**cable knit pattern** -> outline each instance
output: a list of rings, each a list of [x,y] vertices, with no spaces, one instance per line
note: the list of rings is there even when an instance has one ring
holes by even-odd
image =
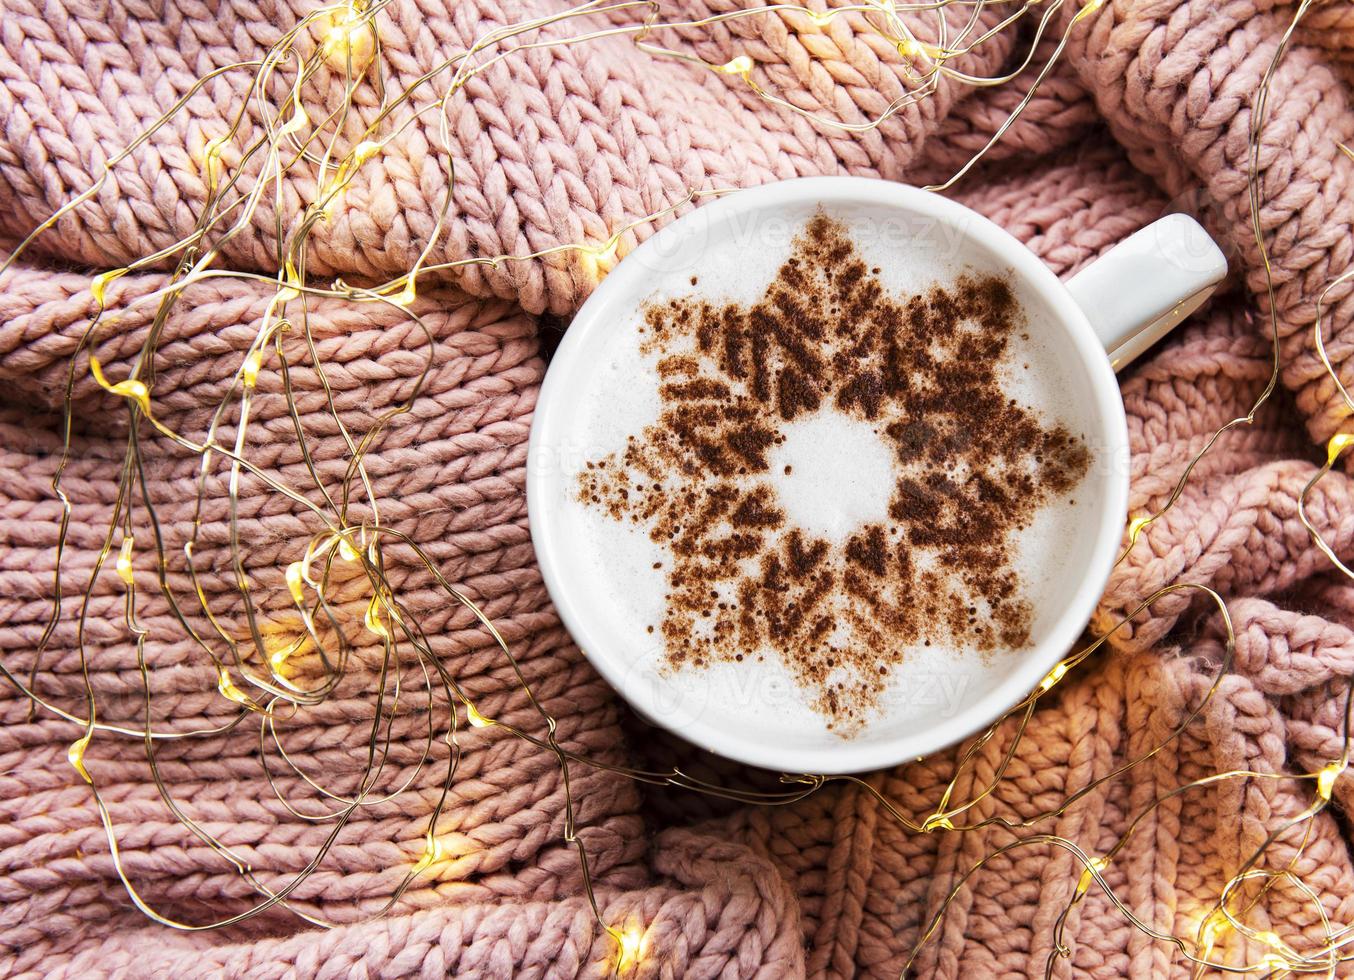
[[[1237,639],[1232,668],[1206,698],[1225,649],[1219,616],[1195,591],[1171,594],[1115,631],[1107,647],[1043,701],[998,784],[964,819],[1030,819],[1096,783],[1071,809],[1034,827],[1103,854],[1145,809],[1183,783],[1220,771],[1311,772],[1341,754],[1345,686],[1354,670],[1354,586],[1337,576],[1297,519],[1297,499],[1345,416],[1310,337],[1316,296],[1354,261],[1354,165],[1337,143],[1354,139],[1354,14],[1339,4],[1314,9],[1276,74],[1258,156],[1261,221],[1275,276],[1273,308],[1248,220],[1247,146],[1256,89],[1294,9],[1269,0],[1109,0],[1075,30],[1062,60],[996,149],[949,193],[1011,230],[1063,277],[1169,209],[1196,212],[1233,256],[1232,287],[1121,380],[1132,440],[1132,513],[1158,509],[1216,428],[1248,411],[1271,373],[1270,313],[1281,337],[1281,387],[1253,423],[1227,431],[1114,573],[1092,626],[1110,630],[1154,590],[1182,582],[1210,586],[1227,600]],[[444,850],[386,915],[374,918],[420,853],[447,746],[397,799],[358,810],[294,901],[338,925],[323,932],[279,911],[217,933],[182,933],[147,924],[118,883],[93,802],[64,757],[77,730],[4,688],[0,709],[0,975],[19,977],[604,977],[616,955],[585,899],[576,853],[564,842],[565,790],[554,755],[495,727],[463,733],[460,767],[438,829]],[[653,57],[615,35],[578,46],[519,52],[477,75],[448,105],[449,142],[422,116],[363,170],[313,242],[311,273],[359,280],[401,273],[431,231],[455,163],[454,210],[433,262],[593,242],[696,191],[836,172],[922,183],[943,180],[983,146],[1030,88],[1032,72],[988,91],[944,81],[933,97],[860,134],[847,133],[765,105],[739,78]],[[359,431],[406,398],[431,358],[422,396],[377,438],[366,458],[385,524],[410,536],[501,629],[566,748],[612,763],[669,768],[741,786],[775,786],[774,779],[701,753],[635,719],[588,665],[551,610],[530,547],[523,490],[526,441],[542,374],[543,313],[569,315],[596,281],[574,254],[446,274],[419,291],[428,336],[383,307],[315,302],[310,323],[336,410]],[[1018,832],[908,833],[882,805],[925,816],[956,772],[953,750],[769,809],[645,786],[605,770],[572,765],[570,790],[604,918],[644,929],[635,977],[896,977],[930,918],[969,871]],[[87,274],[169,245],[192,228],[206,187],[192,156],[229,126],[244,76],[213,80],[97,194],[0,280],[0,661],[26,675],[50,607],[60,506],[51,493],[69,361],[94,307]],[[0,244],[10,248],[205,72],[259,55],[312,8],[308,0],[150,4],[7,0],[0,26]],[[1311,782],[1246,778],[1193,790],[1154,808],[1104,874],[1126,907],[1154,929],[1189,937],[1229,876],[1311,799]],[[903,90],[905,60],[862,19],[779,12],[666,35],[663,42],[716,63],[748,53],[760,84],[792,103],[852,124],[872,118]],[[989,861],[963,884],[914,968],[927,978],[1042,977],[1082,868],[1066,851],[1032,843]],[[156,762],[180,809],[236,849],[275,888],[301,870],[330,831],[287,812],[263,781],[257,729],[161,745]],[[177,821],[158,795],[139,741],[97,738],[88,756],[120,833],[123,864],[148,902],[191,922],[246,908],[248,885]],[[163,328],[154,394],[158,416],[200,438],[265,314],[269,291],[245,279],[197,284]],[[74,376],[74,455],[63,482],[73,502],[64,585],[69,612],[93,568],[125,450],[127,414],[91,381],[82,359]],[[539,734],[542,722],[485,632],[392,546],[390,574],[442,661],[486,714]],[[395,0],[380,14],[388,85],[401,86],[489,31],[563,2]],[[233,715],[146,568],[137,571],[157,725],[185,731],[226,724]],[[1068,920],[1055,977],[1190,977],[1179,951],[1135,929],[1095,886]],[[356,780],[382,651],[365,639],[335,696],[279,725],[289,755],[305,768]],[[289,607],[280,573],[317,525],[307,512],[246,477],[239,494],[246,567],[266,617]],[[141,682],[115,577],[96,581],[85,635],[103,720],[142,723]],[[1281,835],[1261,866],[1294,864],[1337,929],[1354,924],[1354,874],[1345,826],[1325,811],[1305,842]],[[197,458],[147,438],[145,491],[164,515],[170,579],[181,590]],[[250,459],[294,484],[308,480],[277,371],[261,372],[251,426]],[[224,472],[211,473],[197,557],[225,630],[245,630],[230,565]],[[348,457],[319,376],[296,356],[290,378],[318,474],[338,484]],[[1354,558],[1354,481],[1337,470],[1308,499],[1308,517],[1343,558]],[[69,710],[83,710],[74,618],[65,617],[38,671],[38,688]],[[1258,914],[1293,946],[1322,942],[1321,917],[1297,887],[1276,884]],[[1331,293],[1326,347],[1346,384],[1354,384],[1354,287]],[[140,306],[101,334],[95,352],[120,377],[154,323]],[[234,269],[273,272],[271,199],[222,257]],[[413,774],[424,742],[415,713],[396,722],[381,786],[396,787]],[[953,64],[976,75],[1009,70],[1031,40],[1028,32],[996,38]],[[957,801],[994,779],[1015,734],[1003,728],[958,778]],[[665,17],[693,19],[738,9],[733,0],[665,2]],[[279,789],[297,807],[324,800],[278,763]],[[109,286],[114,307],[157,288],[148,272]],[[629,22],[630,11],[546,29],[550,37]],[[334,601],[361,610],[364,582],[338,576]],[[1103,786],[1096,781],[1157,747],[1197,709],[1181,737]],[[1234,933],[1220,937],[1216,955],[1256,961]],[[283,184],[284,209],[314,193],[296,177]],[[347,124],[357,134],[375,111],[362,103]],[[1349,779],[1338,780],[1336,805],[1354,804]],[[625,233],[622,256],[656,226]],[[262,125],[252,104],[240,140]]]

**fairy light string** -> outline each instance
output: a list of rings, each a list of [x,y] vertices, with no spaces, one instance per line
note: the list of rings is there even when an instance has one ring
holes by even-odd
[[[1073,909],[1098,890],[1133,928],[1178,950],[1195,971],[1332,973],[1354,957],[1354,931],[1331,923],[1318,894],[1296,873],[1316,816],[1327,808],[1350,762],[1352,687],[1346,686],[1341,755],[1313,772],[1295,775],[1241,770],[1211,774],[1170,789],[1135,814],[1118,840],[1098,854],[1039,828],[1166,749],[1194,725],[1232,665],[1235,634],[1224,598],[1202,585],[1176,584],[1147,597],[1114,627],[1056,665],[1030,695],[958,753],[952,775],[928,813],[906,813],[868,781],[786,773],[781,790],[766,792],[708,783],[678,770],[646,771],[591,758],[559,744],[556,720],[539,701],[510,646],[478,604],[446,578],[418,543],[386,524],[364,456],[392,420],[412,409],[434,363],[433,332],[414,309],[421,285],[447,282],[469,267],[575,259],[590,276],[602,277],[636,234],[726,188],[695,188],[669,206],[608,229],[603,237],[523,253],[433,260],[454,212],[455,166],[443,158],[446,190],[415,260],[398,276],[367,286],[315,281],[307,270],[315,229],[341,211],[349,188],[404,132],[430,116],[449,146],[451,102],[471,78],[524,51],[626,36],[655,57],[682,60],[721,75],[766,102],[828,129],[863,133],[934,94],[942,80],[974,87],[1002,85],[1031,72],[1029,89],[983,147],[934,191],[952,187],[1006,134],[1060,59],[1071,35],[1104,0],[934,0],[920,4],[881,0],[817,9],[785,2],[666,22],[655,0],[596,0],[492,30],[397,90],[384,69],[380,24],[387,0],[354,0],[320,6],[281,34],[261,59],[224,65],[206,74],[94,174],[89,185],[43,220],[0,265],[2,273],[48,230],[98,195],[116,170],[183,114],[192,97],[215,79],[242,74],[249,81],[226,130],[206,137],[196,158],[205,192],[197,222],[179,241],[89,279],[94,310],[67,368],[60,457],[51,484],[60,505],[52,608],[25,680],[0,663],[0,672],[39,712],[67,720],[77,729],[66,759],[92,794],[116,871],[133,903],[156,923],[194,931],[232,925],[279,905],[314,925],[329,924],[291,896],[322,863],[348,821],[362,808],[394,800],[436,764],[439,788],[416,854],[376,915],[393,908],[416,878],[454,856],[437,827],[456,783],[463,731],[500,731],[554,756],[564,789],[563,839],[577,854],[591,911],[614,945],[612,970],[624,974],[648,953],[640,924],[607,921],[594,893],[587,851],[578,833],[570,778],[580,766],[754,805],[790,805],[837,781],[863,787],[899,825],[914,833],[965,833],[996,827],[1016,836],[968,868],[925,923],[908,960],[907,973],[973,875],[1006,853],[1034,845],[1063,850],[1079,864],[1075,887],[1054,927],[1047,973],[1070,954],[1064,934]],[[1203,696],[1165,738],[1032,817],[973,816],[1002,783],[1038,706],[1121,627],[1165,596],[1188,593],[1206,598],[1224,629],[1225,651]],[[1155,811],[1174,799],[1234,780],[1310,782],[1310,802],[1268,835],[1219,891],[1191,934],[1178,936],[1136,916],[1106,878],[1116,858]],[[781,17],[801,31],[826,30],[839,17],[858,18],[891,43],[905,61],[906,90],[867,121],[847,121],[802,107],[773,92],[750,52],[714,64],[666,42],[740,20]],[[247,907],[200,925],[174,919],[144,900],[120,858],[118,828],[104,801],[90,747],[103,738],[140,739],[158,794],[177,822],[229,864],[256,895]],[[330,827],[303,867],[281,881],[264,881],[246,858],[183,811],[158,757],[166,743],[226,736],[246,720],[257,720],[260,767],[272,794],[296,819]],[[116,497],[78,609],[76,639],[83,682],[83,714],[62,707],[38,690],[39,667],[63,617],[63,561],[73,504],[62,483],[72,453],[73,401],[81,362],[99,387],[121,402],[129,428]],[[158,410],[153,367],[166,324],[193,286],[217,278],[245,279],[272,290],[259,326],[201,438],[176,430]],[[425,338],[428,354],[409,395],[358,433],[343,421],[309,318],[317,301],[379,305],[407,319]],[[435,589],[469,614],[503,658],[536,719],[531,726],[486,714],[437,655],[386,570],[388,548],[425,573]],[[153,576],[175,622],[209,664],[229,717],[218,726],[186,731],[155,727],[157,702],[145,649],[152,633],[138,618],[139,587]],[[344,789],[302,766],[285,748],[285,724],[298,709],[323,704],[350,673],[357,643],[381,646],[362,745],[363,765]],[[1190,461],[1159,509],[1129,518],[1120,563],[1183,494],[1196,467],[1228,430],[1252,423],[1277,388],[1280,359],[1276,291],[1260,220],[1259,151],[1271,81],[1312,1],[1301,0],[1257,90],[1249,131],[1248,188],[1252,225],[1266,281],[1273,369],[1248,413],[1219,427]],[[136,645],[144,726],[102,721],[84,635],[96,584],[110,563],[123,592],[123,626]],[[253,584],[240,525],[240,490],[247,480],[290,501],[318,528],[294,549],[275,587]],[[154,437],[198,459],[191,527],[181,558],[191,587],[186,594],[171,584],[171,563],[142,449]],[[251,411],[262,378],[277,377],[307,482],[295,487],[253,461]],[[295,395],[292,372],[299,365],[315,375],[348,462],[337,484],[322,478]],[[1270,890],[1283,885],[1302,895],[1322,924],[1323,943],[1299,948],[1246,920]],[[225,466],[229,565],[234,592],[213,597],[197,555],[218,464]],[[146,335],[125,376],[113,377],[95,353],[103,325],[141,306],[154,307]],[[217,265],[232,241],[250,229],[263,206],[273,210],[276,274],[238,272]],[[1354,445],[1354,432],[1338,430],[1299,498],[1299,518],[1337,571],[1354,578],[1306,513],[1312,491]],[[1028,23],[1027,46],[1009,71],[987,78],[961,71],[957,61]],[[420,754],[395,786],[383,787],[399,718],[420,718]],[[1317,300],[1312,336],[1320,362],[1351,416],[1354,402],[1324,348],[1323,312],[1331,296],[1354,278],[1351,271],[1328,283]],[[989,777],[959,793],[983,751],[1003,732],[1007,743]],[[289,600],[296,628],[277,634],[260,600],[276,591]],[[1263,951],[1252,963],[1227,963],[1215,957],[1229,934]],[[122,295],[125,276],[169,267],[159,287],[141,296]],[[293,215],[284,207],[284,182],[307,177],[316,191]],[[340,80],[338,105],[311,105],[312,82]],[[1262,866],[1273,844],[1300,833],[1284,867]],[[1041,63],[1035,53],[1065,9],[1067,26]],[[222,604],[237,599],[245,619],[242,633],[229,625]],[[349,123],[361,93],[367,121],[353,140]],[[302,783],[312,794],[305,805],[288,797],[284,783]],[[625,23],[595,28],[597,14],[631,16]]]

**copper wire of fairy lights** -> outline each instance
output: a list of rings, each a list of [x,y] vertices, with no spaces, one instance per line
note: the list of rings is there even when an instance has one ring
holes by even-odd
[[[429,113],[446,135],[452,97],[486,67],[527,50],[626,35],[653,56],[682,59],[737,78],[757,97],[827,127],[862,132],[933,93],[942,78],[971,87],[1000,85],[1028,72],[1033,83],[989,141],[937,191],[955,183],[1000,139],[1034,96],[1075,30],[1104,0],[936,0],[924,4],[874,0],[823,10],[779,2],[685,21],[662,21],[653,0],[589,0],[566,10],[494,29],[396,92],[383,82],[380,13],[390,0],[354,0],[319,7],[278,38],[260,59],[223,66],[202,77],[21,243],[3,263],[2,272],[39,236],[100,192],[119,163],[129,160],[209,82],[227,75],[248,79],[230,126],[196,153],[207,191],[195,229],[170,246],[90,279],[96,309],[71,360],[65,388],[64,449],[51,486],[62,507],[52,612],[26,677],[0,664],[0,673],[40,711],[80,726],[67,757],[94,798],[117,873],[133,902],[153,921],[180,929],[218,929],[282,905],[311,923],[326,923],[290,901],[358,808],[389,799],[413,783],[376,793],[389,750],[396,703],[418,700],[399,684],[408,657],[426,684],[426,743],[414,775],[428,764],[436,739],[450,748],[420,855],[376,915],[395,905],[410,883],[443,855],[436,827],[457,775],[459,726],[495,726],[554,755],[566,799],[563,839],[575,848],[591,910],[615,942],[613,968],[621,973],[644,954],[643,933],[631,924],[606,922],[592,891],[587,852],[577,832],[569,776],[579,767],[599,767],[651,784],[684,788],[761,806],[795,803],[831,781],[851,781],[875,796],[891,818],[914,833],[961,833],[996,825],[1017,835],[971,867],[923,926],[907,968],[937,931],[951,902],[972,875],[993,859],[1020,847],[1049,846],[1070,852],[1083,870],[1056,929],[1047,972],[1068,952],[1061,937],[1071,909],[1096,887],[1133,928],[1177,948],[1196,970],[1328,973],[1354,957],[1354,933],[1332,925],[1316,892],[1294,870],[1308,836],[1284,868],[1261,868],[1264,852],[1280,835],[1306,825],[1331,802],[1334,783],[1350,762],[1351,687],[1344,692],[1343,752],[1316,771],[1294,775],[1237,770],[1212,774],[1175,787],[1132,816],[1124,834],[1101,854],[1037,827],[1171,745],[1195,721],[1231,666],[1235,635],[1224,598],[1203,585],[1176,584],[1144,598],[1120,626],[1170,593],[1193,591],[1207,598],[1225,629],[1225,650],[1205,699],[1162,741],[1034,817],[969,819],[970,812],[997,788],[1041,699],[1107,641],[1113,629],[1061,661],[1019,705],[967,746],[930,814],[905,814],[868,783],[852,777],[786,774],[783,791],[768,793],[710,784],[676,770],[644,771],[596,761],[559,744],[555,720],[538,701],[510,647],[487,614],[442,574],[417,542],[384,523],[363,454],[390,419],[411,409],[433,364],[431,353],[412,392],[361,434],[347,430],[331,397],[327,409],[351,455],[341,487],[326,490],[311,458],[292,390],[282,334],[289,331],[309,339],[308,305],[318,299],[394,308],[429,337],[429,328],[411,308],[420,286],[465,266],[504,264],[574,252],[598,275],[605,274],[626,234],[722,190],[692,190],[678,203],[617,228],[603,241],[559,245],[533,253],[431,261],[453,211],[454,164],[444,159],[447,191],[417,258],[399,276],[368,286],[318,282],[307,273],[308,241],[317,224],[343,205],[344,191],[363,167],[378,167],[384,146]],[[1230,780],[1295,779],[1312,782],[1311,803],[1265,840],[1219,892],[1193,935],[1168,935],[1136,917],[1103,875],[1145,820],[1170,799]],[[271,789],[295,816],[332,828],[305,866],[281,886],[263,883],[242,856],[177,806],[157,764],[157,748],[168,739],[212,739],[252,719],[291,772],[328,801],[323,813],[289,805],[261,751],[259,757]],[[861,15],[910,65],[907,91],[867,122],[847,124],[782,98],[759,81],[756,61],[744,53],[717,65],[652,40],[663,29],[697,30],[724,22],[789,13],[820,27],[845,14]],[[84,759],[93,739],[140,739],[161,799],[185,828],[232,866],[256,895],[249,908],[201,926],[174,920],[144,900],[119,859],[119,830]],[[74,502],[62,486],[72,441],[72,399],[82,354],[97,385],[123,401],[129,428],[117,498],[80,606],[77,644],[84,681],[84,713],[63,709],[36,687],[39,665],[62,615],[62,557]],[[157,413],[152,368],[162,325],[190,286],[218,277],[253,279],[272,291],[256,334],[200,441],[177,431]],[[366,583],[365,612],[356,628],[380,638],[384,653],[356,789],[331,789],[286,756],[275,722],[294,708],[324,703],[344,677],[353,639],[331,596],[339,567]],[[411,555],[449,600],[468,609],[502,655],[540,721],[530,730],[484,715],[437,656],[385,570],[386,550]],[[154,571],[176,621],[214,670],[219,695],[234,705],[231,720],[213,729],[186,731],[155,725],[146,648],[151,633],[138,619],[137,571]],[[238,495],[245,478],[305,509],[323,529],[293,546],[299,557],[284,568],[283,581],[305,632],[281,645],[266,629],[243,557],[249,546],[239,535]],[[89,671],[83,618],[97,579],[110,563],[124,587],[125,624],[139,655],[145,726],[103,722]],[[1259,154],[1270,82],[1312,0],[1301,0],[1256,94],[1249,134],[1249,192],[1253,230],[1266,275],[1273,360],[1269,380],[1248,413],[1217,429],[1189,463],[1161,509],[1129,519],[1122,562],[1137,541],[1179,499],[1197,464],[1227,430],[1251,423],[1276,389],[1280,365],[1277,303],[1260,221]],[[164,537],[148,492],[140,447],[148,439],[163,439],[201,461],[186,557],[192,589],[172,589]],[[229,555],[250,635],[242,640],[220,625],[193,563],[212,461],[228,465]],[[271,370],[280,376],[301,459],[322,499],[290,485],[249,457],[250,407],[260,375]],[[296,173],[310,177],[315,193],[293,213],[277,215],[276,275],[228,271],[215,265],[224,248]],[[1298,952],[1273,933],[1248,926],[1245,912],[1281,880],[1304,894],[1324,924],[1325,944]],[[103,323],[142,303],[155,306],[153,324],[126,377],[110,377],[94,353]],[[1024,21],[1034,22],[1028,50],[1011,71],[992,78],[963,73],[952,62]],[[1339,432],[1328,441],[1326,460],[1301,493],[1298,515],[1337,570],[1354,579],[1305,514],[1310,492],[1354,442],[1354,435]],[[956,787],[983,747],[1007,724],[1016,732],[990,777],[960,800]],[[135,270],[167,268],[161,287],[121,305],[109,305],[109,285]],[[1215,943],[1225,929],[1244,935],[1266,951],[1258,962],[1232,965],[1213,959]],[[1312,331],[1321,363],[1352,415],[1354,396],[1342,385],[1323,345],[1322,304],[1354,271],[1331,282],[1319,298]],[[540,31],[596,14],[630,14],[624,23],[546,39]],[[357,141],[339,139],[359,91],[379,106]],[[308,83],[329,73],[343,81],[340,105],[308,105]],[[286,667],[302,647],[319,653],[320,675],[301,684]],[[1034,53],[1065,6],[1075,11],[1042,65]],[[924,42],[904,23],[900,13],[935,15],[935,38]],[[262,110],[262,135],[240,142],[249,107]],[[134,511],[150,521],[150,540],[133,536]],[[448,700],[446,718],[434,719],[434,688]],[[310,341],[310,367],[324,383],[324,364]],[[989,27],[981,16],[989,6],[1000,15]],[[200,632],[190,619],[201,616],[212,629]],[[362,520],[352,518],[358,499],[365,501]]]

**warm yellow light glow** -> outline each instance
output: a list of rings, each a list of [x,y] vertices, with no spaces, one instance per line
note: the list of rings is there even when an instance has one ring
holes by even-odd
[[[298,606],[303,604],[305,582],[303,564],[298,561],[288,565],[285,572],[285,579],[292,599]]]
[[[321,195],[319,208],[322,214],[328,215],[342,194],[353,171],[381,150],[383,144],[370,140],[364,140],[355,147],[349,157],[343,160],[329,188]]]
[[[218,691],[227,699],[248,707],[252,707],[252,702],[238,687],[233,681],[225,666],[221,666],[218,670]]]
[[[1317,790],[1318,796],[1327,801],[1331,800],[1334,786],[1339,776],[1346,769],[1346,764],[1342,762],[1334,762],[1326,766],[1318,773],[1317,784]]]
[[[1076,897],[1080,897],[1086,893],[1093,881],[1096,873],[1102,873],[1109,864],[1108,858],[1098,857],[1091,860],[1083,871],[1075,893]]]
[[[84,764],[84,758],[85,752],[90,742],[90,733],[86,734],[71,744],[67,753],[68,762],[80,775],[86,783],[92,784],[92,779]]]
[[[369,140],[364,140],[355,147],[352,154],[355,165],[359,165],[369,159],[381,150],[381,143]]]
[[[350,61],[355,70],[363,70],[370,61],[374,52],[373,28],[371,23],[350,9],[347,16],[334,16],[332,26],[325,33],[321,46],[322,55],[333,70],[343,71]]]
[[[269,658],[271,665],[275,668],[281,668],[291,656],[300,648],[301,640],[297,639],[285,646],[275,650],[270,654]]]
[[[144,383],[137,379],[127,379],[115,384],[108,380],[97,357],[91,353],[89,359],[91,374],[100,386],[113,395],[132,399],[146,415],[150,412],[148,390]]]
[[[919,41],[910,36],[904,36],[897,44],[897,49],[902,57],[910,59],[923,58],[940,58],[944,53],[943,49],[933,44]]]
[[[1038,689],[1041,693],[1046,692],[1056,685],[1066,674],[1068,669],[1065,663],[1058,663],[1041,682]]]
[[[311,122],[300,100],[300,89],[298,88],[292,98],[294,110],[292,115],[280,128],[280,135],[286,136],[294,134],[305,128]]]
[[[643,938],[643,932],[637,927],[629,927],[620,932],[618,941],[620,950],[617,965],[618,971],[638,960]]]
[[[723,65],[715,67],[715,70],[722,73],[740,75],[746,77],[751,71],[754,66],[753,60],[748,55],[739,55]]]
[[[108,285],[115,280],[126,274],[127,269],[119,269],[100,273],[91,280],[90,289],[91,295],[102,309],[106,304],[106,290]]]
[[[494,724],[493,720],[482,715],[473,704],[467,704],[467,714],[468,722],[472,727],[481,728],[487,727]]]
[[[277,291],[276,303],[284,304],[300,296],[301,283],[299,273],[289,257],[284,264],[284,285]]]
[[[413,870],[414,874],[419,874],[425,870],[442,856],[442,846],[435,838],[429,837],[426,842],[424,851],[418,862],[414,866]]]
[[[128,588],[133,585],[133,567],[132,560],[134,540],[132,536],[128,535],[123,539],[118,557],[116,561],[116,572]]]
[[[375,634],[384,638],[388,638],[390,634],[380,617],[380,601],[378,597],[374,596],[368,606],[365,614],[364,621],[366,628]]]
[[[208,184],[209,191],[214,191],[218,184],[224,168],[221,157],[228,140],[224,138],[214,138],[206,143],[204,147],[202,170]]]
[[[1333,465],[1346,448],[1354,444],[1354,433],[1338,433],[1328,442],[1328,465]]]
[[[584,266],[591,275],[599,279],[608,272],[613,265],[617,253],[619,240],[614,236],[606,242],[598,246],[585,248],[581,252]]]
[[[352,545],[346,536],[340,536],[338,540],[338,548],[340,557],[344,560],[350,562],[354,562],[358,560],[359,556],[358,552]]]
[[[809,15],[814,24],[818,26],[827,26],[836,11],[830,10],[822,12],[810,11]]]
[[[933,813],[924,820],[922,827],[922,832],[928,833],[938,829],[947,830],[954,830],[953,824],[949,817],[941,813]]]
[[[1281,950],[1283,947],[1282,941],[1278,935],[1271,931],[1262,931],[1255,933],[1254,937],[1256,941],[1261,943],[1273,950]],[[1266,959],[1271,955],[1275,955],[1271,953],[1267,955]]]
[[[1255,940],[1267,946],[1271,949],[1263,955],[1260,962],[1262,968],[1272,971],[1287,971],[1291,969],[1291,964],[1283,952],[1284,947],[1282,941],[1278,935],[1271,931],[1263,931],[1255,934]]]
[[[414,278],[411,274],[407,279],[404,287],[399,293],[391,297],[392,302],[402,307],[407,307],[411,305],[416,297]]]
[[[1128,533],[1130,542],[1136,541],[1138,535],[1153,519],[1149,516],[1139,516],[1131,520],[1128,526]]]
[[[1270,952],[1264,955],[1261,960],[1260,964],[1261,968],[1270,972],[1289,971],[1290,965],[1286,959],[1279,954]]]
[[[1205,960],[1213,951],[1218,933],[1227,925],[1226,917],[1219,912],[1213,912],[1202,924],[1199,931],[1199,956]]]
[[[606,243],[600,246],[588,250],[589,254],[599,261],[609,261],[616,257],[619,241],[614,237]]]
[[[242,378],[245,385],[251,388],[255,386],[259,372],[262,366],[263,356],[263,349],[256,349],[247,356],[242,366]]]

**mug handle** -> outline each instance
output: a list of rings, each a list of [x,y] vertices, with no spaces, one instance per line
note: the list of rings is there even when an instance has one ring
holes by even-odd
[[[1177,213],[1162,218],[1134,233],[1065,283],[1105,348],[1116,372],[1125,367],[1206,301],[1227,273],[1227,259],[1206,231],[1192,217]]]

